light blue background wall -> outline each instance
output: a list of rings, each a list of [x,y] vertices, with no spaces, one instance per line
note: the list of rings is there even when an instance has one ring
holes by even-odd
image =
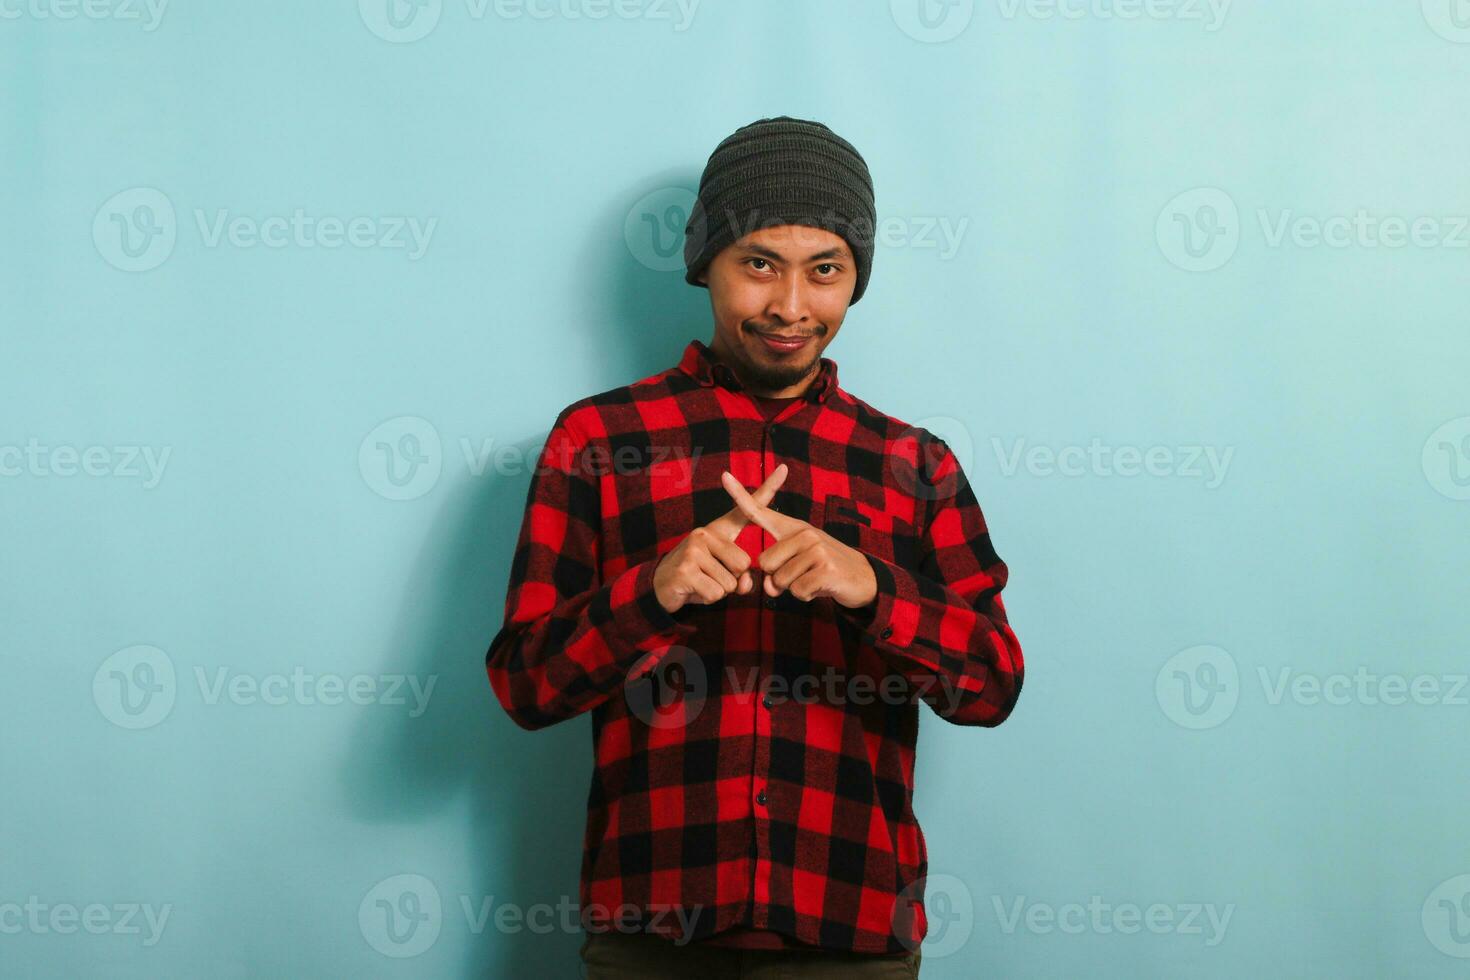
[[[707,294],[683,284],[672,237],[709,150],[739,124],[781,113],[825,120],[869,160],[886,229],[868,291],[829,350],[848,388],[886,411],[939,432],[960,452],[1013,578],[1004,595],[1028,662],[1015,716],[993,731],[923,720],[916,804],[953,917],[926,957],[925,977],[1459,977],[1470,964],[1470,793],[1456,761],[1470,734],[1464,590],[1470,575],[1470,341],[1467,337],[1470,8],[1439,2],[1177,2],[964,0],[919,11],[914,2],[564,3],[509,7],[434,0],[399,30],[370,2],[168,3],[157,20],[130,0],[0,0],[0,330],[0,498],[5,730],[0,972],[33,977],[576,976],[576,931],[536,935],[507,915],[574,899],[590,753],[586,718],[527,734],[502,715],[482,670],[496,628],[533,452],[567,402],[670,366],[689,338],[711,336]],[[268,247],[247,236],[299,210],[313,228]],[[390,934],[381,901],[408,913],[419,898],[418,931]],[[357,223],[358,244],[336,244],[320,219]]]

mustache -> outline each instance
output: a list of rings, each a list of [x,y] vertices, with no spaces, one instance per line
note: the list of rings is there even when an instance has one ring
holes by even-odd
[[[805,333],[783,333],[778,325],[764,326],[747,322],[746,328],[754,332],[765,334],[776,334],[788,337],[802,337],[807,338],[820,336],[825,334],[827,328],[823,325]]]

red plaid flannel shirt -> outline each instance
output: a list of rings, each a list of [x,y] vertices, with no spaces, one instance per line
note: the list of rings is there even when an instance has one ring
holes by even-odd
[[[595,755],[580,881],[582,919],[589,929],[643,929],[683,942],[739,928],[777,931],[804,943],[854,952],[895,953],[914,949],[928,930],[922,902],[927,847],[911,806],[919,701],[955,725],[995,726],[1009,716],[1023,684],[1023,658],[1000,598],[1008,570],[993,549],[983,514],[953,453],[937,436],[880,412],[838,387],[835,361],[822,357],[819,375],[799,398],[767,421],[731,370],[696,338],[673,369],[574,402],[558,414],[533,474],[510,574],[503,625],[485,655],[489,681],[502,706],[522,728],[537,729],[590,711]],[[877,599],[858,610],[825,598],[768,597],[755,565],[753,591],[667,613],[656,598],[652,580],[658,561],[691,531],[734,507],[719,478],[725,468],[750,489],[784,461],[789,472],[770,507],[813,524],[866,555],[877,582]],[[750,522],[735,540],[753,559],[775,541]]]

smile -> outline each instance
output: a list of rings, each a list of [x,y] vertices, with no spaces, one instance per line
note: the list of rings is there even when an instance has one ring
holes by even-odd
[[[788,342],[763,334],[758,334],[759,338],[770,350],[781,353],[789,353],[802,349],[811,340],[811,336],[802,336],[794,338]]]

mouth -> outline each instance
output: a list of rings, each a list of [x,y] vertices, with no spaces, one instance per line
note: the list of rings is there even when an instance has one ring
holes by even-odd
[[[812,339],[812,335],[792,335],[786,336],[756,332],[758,339],[771,351],[784,354],[802,350]]]

